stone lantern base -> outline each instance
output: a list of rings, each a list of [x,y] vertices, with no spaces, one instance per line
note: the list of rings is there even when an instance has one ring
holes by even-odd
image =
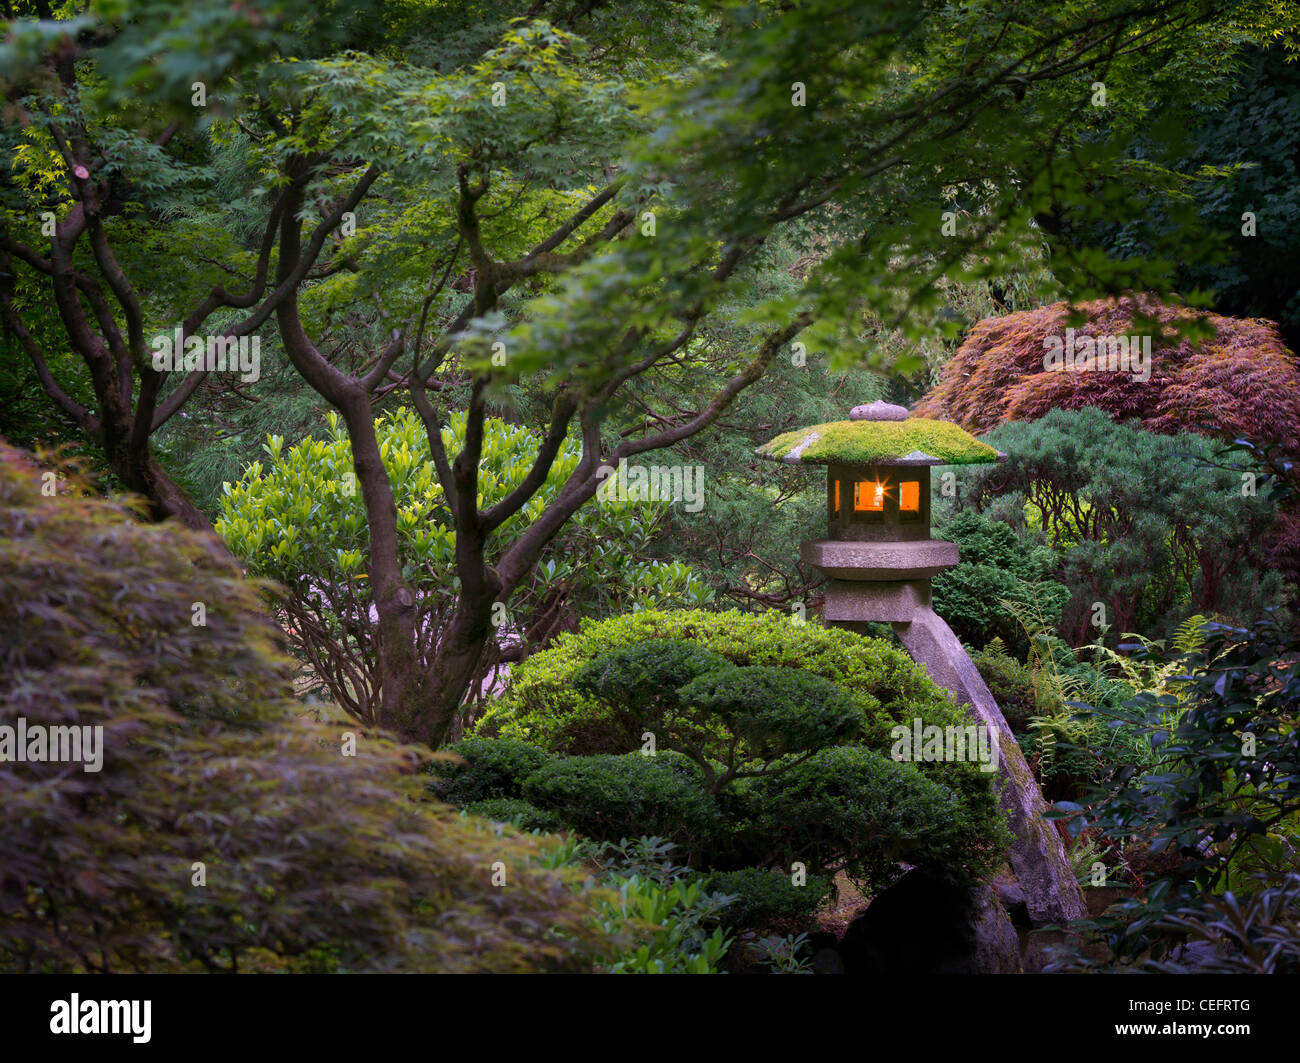
[[[818,568],[827,576],[824,617],[827,622],[847,626],[872,622],[907,622],[920,609],[928,609],[931,604],[931,577],[957,563],[958,549],[955,544],[929,539],[905,542],[869,542],[826,539],[802,543],[802,559]]]
[[[933,682],[949,691],[998,740],[1001,803],[1015,837],[1008,857],[1023,890],[1031,919],[1037,925],[1066,922],[1087,915],[1083,899],[1055,826],[1041,817],[1047,808],[1028,766],[994,698],[957,637],[932,608],[931,577],[958,562],[958,546],[942,541],[870,542],[825,539],[802,544],[802,558],[826,574],[825,623],[864,633],[867,623],[890,623],[909,655],[927,670]]]

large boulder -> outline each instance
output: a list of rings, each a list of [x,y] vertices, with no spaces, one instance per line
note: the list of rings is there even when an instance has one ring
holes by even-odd
[[[894,623],[893,628],[913,659],[927,667],[934,682],[951,692],[957,704],[967,704],[972,717],[998,739],[998,779],[1001,803],[1014,838],[1007,857],[1022,891],[1033,925],[1058,924],[1087,917],[1087,909],[1061,838],[1053,824],[1042,817],[1047,805],[1008,724],[985,682],[948,624],[930,608],[918,610],[910,623]]]
[[[993,887],[985,885],[966,887],[955,884],[916,868],[874,898],[866,910],[850,924],[839,946],[846,974],[897,975],[966,974],[1009,974],[1022,972],[1017,934]]]

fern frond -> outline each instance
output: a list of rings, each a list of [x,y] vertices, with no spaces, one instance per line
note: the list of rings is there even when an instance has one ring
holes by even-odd
[[[1206,642],[1203,627],[1207,620],[1204,615],[1198,613],[1189,617],[1176,629],[1172,641],[1174,648],[1181,653],[1190,653],[1197,652],[1204,648]]]

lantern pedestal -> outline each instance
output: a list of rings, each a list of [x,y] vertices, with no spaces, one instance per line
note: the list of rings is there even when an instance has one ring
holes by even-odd
[[[928,580],[933,576],[958,563],[959,552],[955,544],[928,539],[909,541],[877,542],[827,539],[804,542],[801,546],[801,555],[804,561],[820,569],[829,577],[850,581]]]
[[[864,586],[861,582],[828,578],[825,595],[824,618],[827,623],[843,626],[876,622],[894,623],[911,621],[918,610],[931,607],[931,585],[928,579],[871,582],[868,593],[863,594]]]

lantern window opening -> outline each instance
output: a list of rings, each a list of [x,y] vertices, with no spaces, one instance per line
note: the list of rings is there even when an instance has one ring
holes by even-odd
[[[883,513],[885,508],[885,500],[888,496],[888,487],[885,481],[877,479],[857,481],[854,486],[854,508],[856,512],[873,513]]]
[[[921,512],[920,485],[919,481],[907,481],[899,483],[899,508],[902,519],[907,520],[919,520]]]

